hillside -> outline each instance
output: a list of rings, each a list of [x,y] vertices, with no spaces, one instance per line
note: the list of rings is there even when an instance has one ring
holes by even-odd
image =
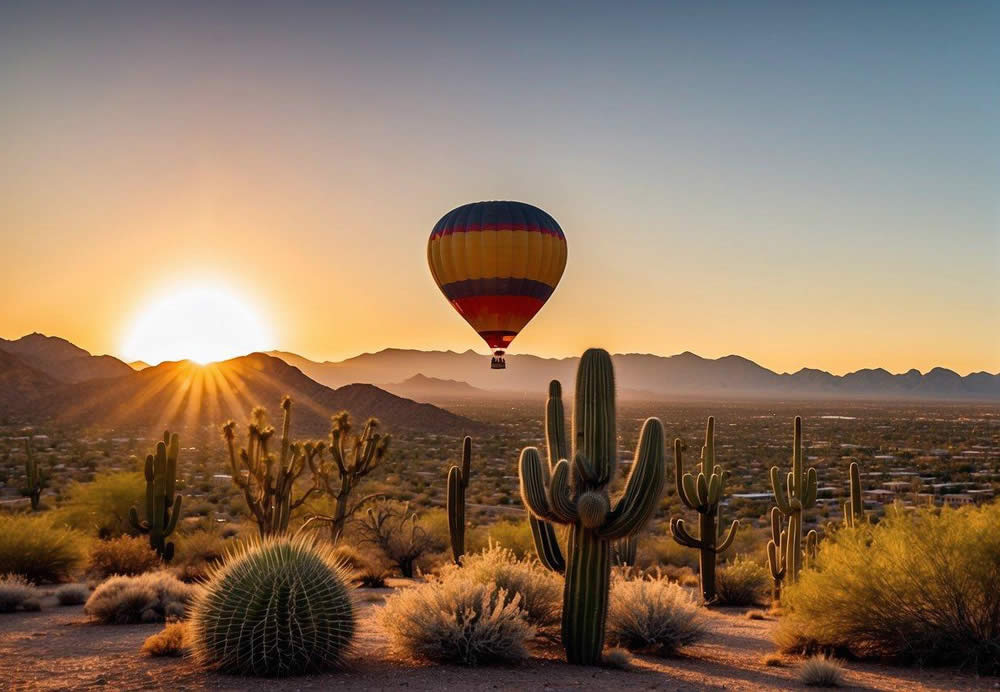
[[[15,356],[21,361],[59,381],[72,383],[106,378],[119,377],[132,373],[133,369],[125,363],[109,355],[96,356],[64,339],[37,333],[33,333],[15,340],[0,339],[0,349]]]
[[[1000,374],[974,373],[963,377],[950,370],[937,367],[923,375],[915,369],[903,374],[893,374],[883,369],[865,369],[839,376],[820,370],[804,368],[792,374],[774,372],[740,356],[732,355],[711,360],[686,351],[673,357],[647,354],[618,354],[613,356],[619,390],[627,397],[754,398],[774,398],[896,400],[963,400],[1000,401]],[[403,382],[418,375],[432,379],[459,381],[491,393],[543,396],[548,379],[560,379],[567,388],[572,388],[577,358],[548,359],[530,355],[507,355],[507,370],[490,371],[488,357],[473,352],[425,351],[387,349],[337,362],[315,362],[287,352],[272,353],[293,364],[314,379],[331,387],[350,382]]]
[[[401,382],[382,385],[384,389],[400,396],[420,401],[444,401],[458,399],[482,399],[492,397],[493,393],[470,385],[465,382],[447,379],[428,377],[422,374],[417,374]]]
[[[59,386],[59,382],[48,375],[28,365],[13,355],[4,351],[0,351],[0,410],[4,410],[36,400],[51,392]]]
[[[265,354],[256,353],[203,367],[190,361],[167,362],[118,379],[61,386],[29,407],[35,414],[59,421],[83,424],[92,423],[120,428],[163,428],[184,429],[220,425],[228,419],[244,422],[252,406],[261,405],[275,413],[281,399],[287,393],[295,403],[294,429],[301,435],[324,436],[328,432],[330,415],[346,408],[357,421],[376,415],[387,430],[404,429],[456,434],[481,430],[483,425],[436,407],[411,401],[369,385],[352,385],[335,390],[313,381],[296,368]]]

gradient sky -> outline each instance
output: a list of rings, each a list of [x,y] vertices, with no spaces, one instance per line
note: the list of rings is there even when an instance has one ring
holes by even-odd
[[[2,236],[0,335],[10,339],[32,331],[61,335],[96,353],[118,353],[128,329],[151,298],[181,283],[221,282],[256,304],[281,347],[321,360],[389,347],[485,349],[471,329],[452,311],[431,281],[425,258],[426,239],[437,218],[458,204],[481,199],[518,199],[539,205],[560,221],[569,242],[568,268],[553,298],[516,341],[512,351],[563,356],[596,344],[617,352],[740,354],[781,372],[811,365],[838,373],[866,367],[1000,371],[1000,3],[576,3],[457,3],[429,9],[422,3],[358,3],[358,9],[294,2],[268,9],[247,3],[144,9],[142,3],[87,3],[0,3],[0,232]]]

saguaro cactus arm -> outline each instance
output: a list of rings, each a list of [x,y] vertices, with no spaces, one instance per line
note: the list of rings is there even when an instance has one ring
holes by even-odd
[[[658,500],[662,494],[664,482],[665,435],[661,422],[655,418],[648,418],[644,423],[624,492],[608,515],[604,525],[598,529],[598,536],[611,540],[624,538],[638,533],[648,521],[656,509]]]

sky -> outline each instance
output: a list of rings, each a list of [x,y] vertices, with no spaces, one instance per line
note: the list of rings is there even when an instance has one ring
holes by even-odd
[[[599,345],[613,352],[739,354],[780,372],[815,366],[838,374],[866,367],[1000,371],[1000,3],[978,3],[516,3],[294,3],[117,4],[0,2],[0,301],[0,337],[13,338],[35,331],[62,336],[95,353],[119,354],[157,299],[194,286],[219,285],[253,307],[276,346],[322,361],[393,347],[485,351],[485,346],[438,292],[426,265],[426,240],[437,219],[459,204],[485,199],[515,199],[536,204],[558,220],[568,239],[569,264],[556,292],[510,350],[562,357]]]

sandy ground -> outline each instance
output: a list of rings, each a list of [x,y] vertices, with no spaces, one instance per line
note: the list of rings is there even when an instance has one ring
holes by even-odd
[[[107,689],[112,690],[151,689],[301,690],[316,689],[389,689],[426,690],[498,689],[562,690],[566,689],[751,690],[800,688],[795,677],[800,660],[788,656],[781,667],[765,667],[760,658],[774,649],[769,639],[775,620],[748,620],[742,608],[711,611],[711,632],[704,643],[687,648],[683,657],[668,659],[634,656],[629,671],[571,666],[561,662],[559,648],[539,646],[530,660],[520,665],[467,668],[414,663],[394,655],[372,619],[382,591],[360,590],[358,639],[347,671],[281,680],[237,678],[200,671],[189,658],[151,658],[139,652],[145,638],[161,629],[163,625],[105,626],[90,622],[80,606],[60,607],[49,597],[42,612],[0,615],[0,689],[21,690]],[[845,664],[847,684],[854,688],[878,690],[947,690],[1000,689],[1000,678],[981,678],[948,669],[919,669],[853,662]]]

